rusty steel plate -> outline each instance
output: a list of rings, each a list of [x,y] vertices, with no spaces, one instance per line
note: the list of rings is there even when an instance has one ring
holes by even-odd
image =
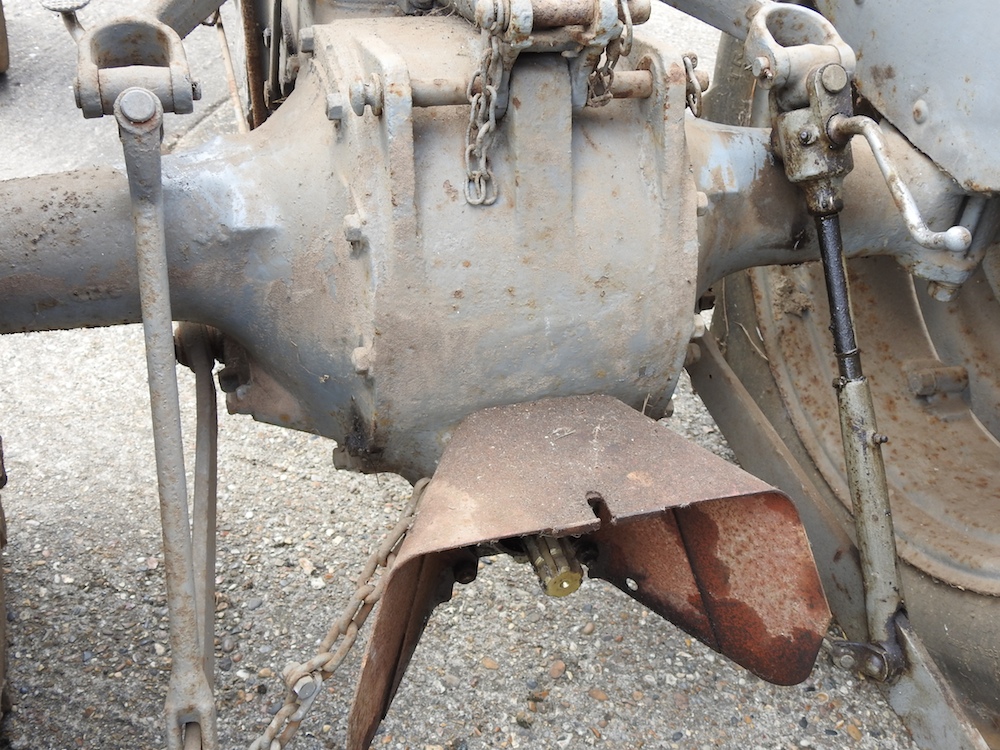
[[[348,748],[367,748],[401,679],[432,608],[449,597],[456,570],[478,545],[529,535],[584,536],[596,546],[597,556],[589,565],[589,575],[602,578],[764,679],[781,684],[793,684],[807,678],[831,618],[804,531],[791,501],[784,494],[609,396],[575,396],[482,410],[468,417],[456,430],[423,497],[417,517],[386,584],[364,660],[350,720]]]

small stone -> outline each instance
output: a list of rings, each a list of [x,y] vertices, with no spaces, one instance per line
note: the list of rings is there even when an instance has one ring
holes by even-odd
[[[636,690],[632,694],[632,699],[635,701],[641,701],[644,697],[644,693],[640,691]]]
[[[221,650],[225,653],[232,653],[235,649],[236,643],[234,637],[227,635],[222,638],[220,646],[221,646]]]
[[[487,669],[491,670],[495,670],[499,668],[499,665],[497,661],[489,657],[484,657],[481,661],[482,666]]]
[[[255,610],[262,606],[263,602],[261,598],[257,597],[253,597],[248,600],[246,605],[248,610]]]
[[[515,719],[517,724],[523,728],[530,729],[534,722],[534,718],[528,713],[522,710],[517,712]]]
[[[321,577],[311,577],[310,580],[310,586],[315,589],[320,589],[325,588],[326,584],[325,580]]]
[[[157,656],[161,656],[165,655],[166,651],[165,645],[158,643],[154,643],[153,646],[155,652]]]
[[[566,665],[564,661],[560,660],[556,660],[550,665],[549,672],[549,676],[553,679],[558,679],[566,672]]]
[[[450,674],[446,674],[443,679],[443,682],[447,688],[451,688],[453,689],[459,687],[461,682],[460,678],[454,675]]]
[[[268,679],[274,676],[273,670],[267,667],[263,667],[258,672],[258,677],[265,679]]]
[[[808,727],[809,723],[806,717],[804,716],[802,717],[801,717],[798,723],[799,725],[802,729],[806,729]]]
[[[306,575],[311,575],[315,570],[315,565],[307,558],[304,557],[299,560],[299,566]]]
[[[226,672],[231,670],[233,664],[231,659],[227,654],[218,660],[217,665],[220,671]]]
[[[849,723],[846,726],[846,730],[849,736],[855,741],[860,741],[862,738],[862,734],[859,728],[853,724]]]
[[[590,635],[594,633],[596,627],[594,622],[591,621],[586,623],[583,627],[581,631],[582,635]]]
[[[598,701],[604,701],[608,700],[608,695],[602,690],[598,688],[592,688],[588,691],[588,695],[592,698]]]

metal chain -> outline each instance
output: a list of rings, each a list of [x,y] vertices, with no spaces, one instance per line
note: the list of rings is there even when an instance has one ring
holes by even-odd
[[[683,55],[683,62],[685,67],[686,79],[686,99],[687,105],[695,117],[701,117],[702,111],[702,89],[701,84],[695,71],[698,61],[697,55],[691,53]]]
[[[497,192],[490,163],[489,152],[495,138],[497,127],[496,115],[498,90],[502,82],[503,72],[503,61],[500,52],[500,39],[485,28],[483,32],[484,47],[479,68],[474,74],[467,89],[467,96],[471,106],[465,156],[467,173],[466,194],[467,202],[472,205],[491,205],[497,200]]]
[[[414,519],[420,499],[430,480],[421,478],[414,486],[411,498],[393,529],[384,539],[381,545],[369,558],[357,580],[357,588],[340,616],[331,627],[314,657],[298,665],[290,664],[284,670],[282,675],[287,687],[285,704],[275,715],[266,729],[250,746],[249,750],[281,750],[290,742],[321,691],[322,682],[332,676],[341,665],[355,644],[360,630],[382,595],[388,575],[392,569],[400,547]],[[339,639],[339,645],[333,650]]]
[[[587,106],[594,107],[600,107],[606,105],[613,97],[612,87],[614,80],[616,66],[620,58],[630,54],[633,40],[633,25],[628,0],[619,0],[619,8],[624,21],[624,30],[618,37],[610,41],[605,48],[602,65],[598,65],[591,74],[588,81],[588,95]]]

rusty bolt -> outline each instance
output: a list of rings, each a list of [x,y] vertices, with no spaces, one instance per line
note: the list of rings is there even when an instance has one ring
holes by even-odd
[[[882,433],[873,433],[872,438],[872,443],[875,445],[880,445],[885,444],[889,442],[889,437]]]
[[[918,99],[913,106],[912,112],[913,118],[916,123],[921,124],[927,120],[929,113],[929,109],[926,101],[922,99]]]
[[[830,64],[824,68],[821,74],[821,82],[823,86],[828,93],[835,94],[841,92],[849,84],[849,79],[846,71],[841,65],[835,64]]]
[[[768,58],[764,56],[759,56],[754,59],[751,65],[751,71],[755,78],[772,77],[767,74],[771,73],[770,68],[770,63]]]
[[[952,301],[958,296],[959,286],[945,282],[930,281],[927,288],[928,295],[937,301],[944,302],[948,302]]]

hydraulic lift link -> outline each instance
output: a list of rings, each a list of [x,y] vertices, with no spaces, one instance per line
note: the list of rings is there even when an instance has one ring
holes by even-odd
[[[197,595],[184,463],[166,251],[160,151],[162,135],[163,105],[157,96],[145,89],[132,87],[122,92],[115,101],[114,111],[119,127],[131,195],[142,318],[144,331],[159,492],[170,631],[171,671],[165,709],[168,750],[218,750],[214,696],[206,671],[210,668],[211,638],[203,633],[199,623],[212,623],[212,616],[204,610],[213,593],[202,590],[201,601]],[[204,561],[214,556],[207,543],[198,556]],[[214,585],[214,575],[206,577],[205,587]],[[214,528],[199,530],[212,538]]]
[[[849,75],[841,65],[834,63],[817,66],[806,78],[807,107],[779,113],[776,97],[771,97],[777,143],[789,180],[803,188],[808,210],[814,216],[829,305],[838,376],[834,383],[837,394],[843,448],[864,586],[868,643],[835,643],[834,656],[838,663],[860,671],[873,678],[888,683],[907,667],[898,639],[896,619],[904,609],[886,476],[881,447],[889,438],[878,431],[870,384],[864,375],[852,317],[839,216],[843,206],[842,191],[844,177],[854,167],[848,139],[833,131],[828,123],[854,115]]]

